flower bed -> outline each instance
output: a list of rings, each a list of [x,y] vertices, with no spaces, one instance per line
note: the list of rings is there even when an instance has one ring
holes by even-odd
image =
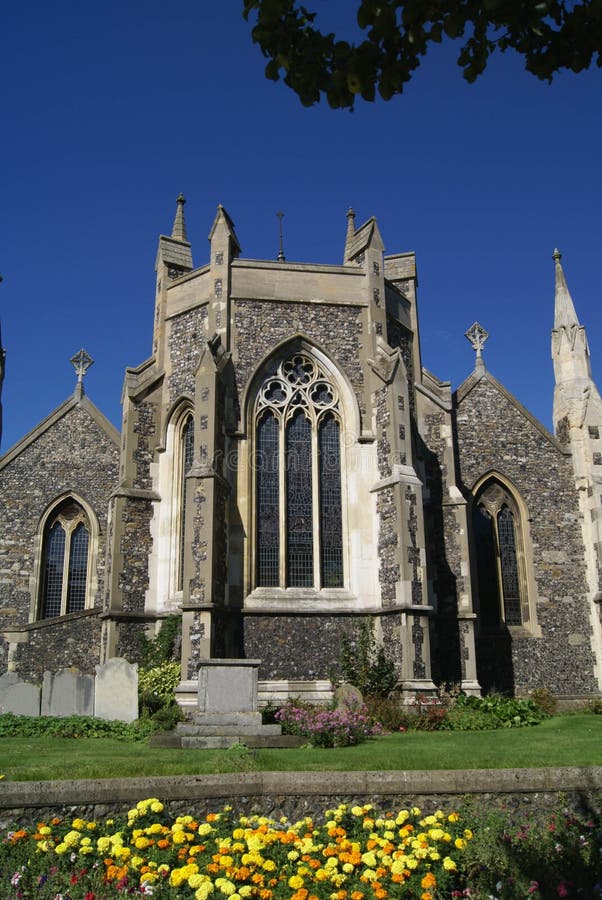
[[[239,900],[383,900],[388,897],[417,897],[428,900],[453,890],[459,859],[472,835],[456,813],[422,816],[418,808],[377,817],[371,806],[342,806],[328,812],[323,825],[315,825],[309,817],[294,825],[256,816],[235,818],[227,808],[200,821],[187,814],[170,822],[159,799],[140,801],[124,821],[90,822],[80,819],[39,823],[35,831],[19,830],[9,832],[2,842],[0,854],[0,895],[7,900],[36,897],[51,900],[105,900],[126,895],[205,900],[211,895]]]

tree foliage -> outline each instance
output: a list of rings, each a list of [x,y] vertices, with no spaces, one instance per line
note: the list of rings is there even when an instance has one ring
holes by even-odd
[[[595,63],[602,67],[602,0],[424,0],[357,0],[357,25],[367,36],[356,45],[338,39],[334,33],[322,33],[315,24],[316,14],[294,0],[243,0],[245,18],[253,21],[252,37],[269,60],[265,72],[268,79],[279,80],[282,76],[286,84],[295,91],[305,106],[312,106],[324,96],[332,108],[353,107],[357,95],[372,102],[378,93],[385,101],[401,93],[432,43],[439,43],[446,38],[458,40],[460,49],[457,61],[467,81],[472,82],[485,70],[490,54],[512,48],[524,58],[526,69],[538,78],[549,81],[561,68],[579,72]]]

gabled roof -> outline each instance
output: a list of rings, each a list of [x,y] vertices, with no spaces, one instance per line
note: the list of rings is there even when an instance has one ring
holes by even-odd
[[[219,223],[222,221],[238,252],[241,253],[241,248],[238,239],[236,235],[234,223],[230,216],[222,205],[218,204],[216,215],[208,237],[210,242],[212,239],[215,231]]]
[[[88,397],[83,394],[79,396],[77,391],[72,395],[36,426],[0,458],[0,470],[16,458],[45,433],[51,429],[56,423],[74,409],[79,407],[88,413],[88,414],[97,425],[116,446],[120,447],[120,436],[118,431]]]
[[[481,381],[485,380],[505,398],[522,416],[526,418],[537,431],[563,455],[568,455],[568,451],[522,403],[501,384],[488,370],[483,371],[473,371],[469,377],[460,385],[453,395],[454,406],[458,407]]]

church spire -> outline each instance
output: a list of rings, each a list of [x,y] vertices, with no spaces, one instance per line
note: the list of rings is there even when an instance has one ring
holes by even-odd
[[[177,203],[176,212],[172,229],[171,237],[176,240],[187,242],[188,240],[184,212],[184,205],[186,201],[184,196],[181,192],[177,198]]]
[[[355,213],[352,207],[349,207],[346,215],[347,217],[347,226],[344,255],[344,262],[348,262],[351,248],[351,242],[355,235]]]
[[[570,292],[567,285],[561,263],[561,259],[562,255],[558,249],[554,249],[553,258],[555,262],[555,308],[554,329],[570,326],[579,325],[579,323]]]

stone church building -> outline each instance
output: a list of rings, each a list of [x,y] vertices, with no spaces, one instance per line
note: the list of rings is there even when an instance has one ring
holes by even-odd
[[[244,259],[231,218],[220,205],[209,233],[209,261],[195,268],[180,195],[171,235],[158,238],[152,356],[125,374],[121,434],[110,424],[83,391],[86,353],[73,357],[79,374],[76,392],[0,459],[0,669],[40,683],[44,670],[73,665],[85,673],[114,655],[137,660],[140,632],[152,636],[170,613],[182,616],[182,680],[177,693],[182,704],[192,701],[199,660],[210,657],[259,658],[262,697],[328,696],[342,637],[368,617],[397,671],[399,688],[407,698],[443,683],[460,683],[467,693],[495,690],[523,694],[539,686],[566,697],[599,694],[602,684],[601,568],[602,400],[592,379],[588,346],[555,251],[556,287],[552,350],[555,378],[554,437],[486,370],[481,351],[486,334],[477,322],[467,334],[476,351],[475,369],[456,391],[421,365],[414,254],[386,255],[375,218],[358,228],[349,210],[342,263],[327,265]]]

